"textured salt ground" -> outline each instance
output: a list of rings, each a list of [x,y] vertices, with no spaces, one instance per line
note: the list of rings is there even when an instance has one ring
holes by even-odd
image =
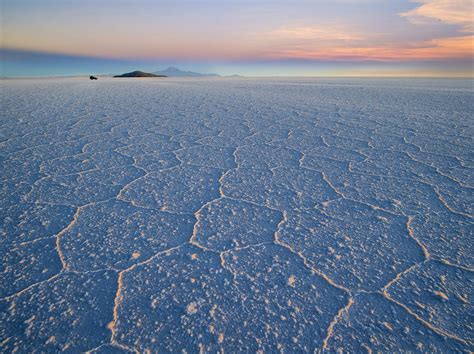
[[[429,352],[474,351],[473,262],[472,256],[474,163],[473,138],[474,94],[470,80],[254,79],[200,79],[116,80],[49,79],[0,81],[2,114],[0,123],[1,197],[0,350],[4,352],[90,351],[107,353],[133,351],[171,352],[264,351],[298,352],[367,350]]]

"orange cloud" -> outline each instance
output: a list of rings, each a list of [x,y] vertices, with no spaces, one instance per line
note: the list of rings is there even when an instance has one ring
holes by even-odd
[[[253,44],[248,54],[262,58],[285,59],[291,58],[315,60],[319,59],[328,60],[399,60],[403,61],[418,60],[468,59],[474,57],[474,38],[472,34],[460,33],[460,36],[455,36],[444,38],[436,38],[419,42],[409,42],[391,41],[383,42],[383,37],[375,33],[359,33],[353,29],[339,26],[284,26],[254,37],[248,42]],[[463,24],[464,31],[468,30],[472,12],[464,13],[470,6],[466,1],[428,0],[421,0],[425,4],[403,15],[411,20],[420,16],[429,17],[437,17],[438,12],[445,22]],[[252,47],[256,50],[252,55]]]
[[[293,49],[276,51],[268,54],[274,58],[286,58],[317,59],[345,60],[349,59],[370,60],[421,60],[444,59],[468,59],[473,57],[473,51],[474,35],[437,39],[419,43],[403,46],[399,45],[375,46],[333,46],[319,47],[313,50]]]
[[[272,31],[269,35],[273,38],[286,40],[297,39],[310,40],[315,41],[319,40],[324,41],[350,41],[363,40],[364,38],[362,35],[351,32],[335,27],[318,27],[299,26],[295,27],[283,27]]]
[[[413,23],[420,23],[420,24],[435,20],[443,22],[443,23],[460,25],[464,32],[474,32],[474,2],[471,0],[414,0],[414,2],[421,3],[422,5],[410,11],[400,14],[403,17],[405,17]]]

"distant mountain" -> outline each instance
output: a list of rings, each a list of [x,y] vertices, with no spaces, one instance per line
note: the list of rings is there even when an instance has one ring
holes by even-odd
[[[170,67],[166,69],[161,71],[154,72],[154,74],[163,75],[170,77],[220,77],[220,75],[212,73],[208,74],[204,73],[200,73],[189,71],[184,71],[179,69],[175,67]]]
[[[132,71],[134,72],[127,73],[120,75],[116,75],[112,77],[117,78],[122,78],[141,77],[167,77],[164,75],[150,73],[146,73],[141,71]]]

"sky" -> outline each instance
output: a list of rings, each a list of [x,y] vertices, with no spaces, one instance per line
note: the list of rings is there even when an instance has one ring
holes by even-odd
[[[54,76],[120,73],[133,70],[156,71],[169,66],[204,72],[215,72],[222,75],[238,74],[254,76],[474,76],[474,0],[163,0],[0,0],[0,76]]]

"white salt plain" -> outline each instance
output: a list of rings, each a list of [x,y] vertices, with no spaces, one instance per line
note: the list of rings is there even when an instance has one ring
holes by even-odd
[[[410,79],[100,79],[96,82],[78,79],[0,80],[1,237],[0,308],[0,352],[119,352],[123,351],[156,352],[247,352],[382,351],[445,352],[474,350],[473,285],[474,88],[472,80]]]

